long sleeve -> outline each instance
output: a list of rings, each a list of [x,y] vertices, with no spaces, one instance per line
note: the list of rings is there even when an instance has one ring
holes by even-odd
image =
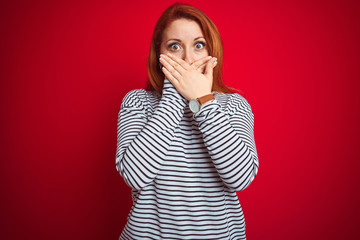
[[[154,179],[162,165],[166,154],[174,136],[175,129],[179,124],[184,112],[184,109],[187,104],[187,100],[180,95],[174,88],[169,80],[165,79],[164,86],[161,99],[157,107],[148,118],[147,113],[150,104],[147,96],[147,92],[143,89],[136,89],[129,92],[124,96],[118,116],[117,133],[116,169],[131,188],[139,190],[147,185]]]
[[[253,128],[254,120],[253,114],[250,105],[241,95],[234,93],[229,97],[226,109],[222,109],[217,99],[203,106],[200,111],[193,115],[194,118],[198,124],[199,129],[203,135],[204,142],[216,168],[225,185],[236,191],[240,191],[246,188],[252,181],[255,177],[258,171],[259,163],[254,138]]]

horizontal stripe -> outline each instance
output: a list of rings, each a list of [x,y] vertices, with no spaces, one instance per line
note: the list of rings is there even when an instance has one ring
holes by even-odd
[[[259,165],[253,131],[254,117],[249,103],[239,94],[216,94],[213,101],[203,106],[199,112],[194,114],[190,111],[187,100],[181,96],[170,82],[165,78],[162,96],[153,91],[147,91],[143,89],[136,89],[129,92],[123,98],[118,116],[117,131],[117,147],[115,163],[117,170],[128,186],[132,188],[133,205],[128,216],[128,221],[119,238],[123,240],[128,239],[200,239],[246,239],[244,215],[236,193],[248,187],[257,174]]]

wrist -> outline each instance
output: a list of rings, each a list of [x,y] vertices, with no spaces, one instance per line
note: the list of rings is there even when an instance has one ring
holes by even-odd
[[[211,90],[210,92],[206,92],[195,95],[197,97],[192,97],[188,100],[194,99],[198,99],[202,97],[207,95],[212,94]]]
[[[189,107],[192,112],[195,113],[199,112],[202,106],[211,102],[215,99],[214,95],[215,95],[214,93],[210,93],[195,99],[191,99],[189,102]]]
[[[212,99],[208,101],[203,103],[202,106],[203,106],[214,101],[214,99]]]

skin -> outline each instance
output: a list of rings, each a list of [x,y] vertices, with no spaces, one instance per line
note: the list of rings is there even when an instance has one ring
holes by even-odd
[[[189,100],[198,98],[211,93],[213,78],[213,69],[216,65],[216,58],[209,55],[206,45],[206,42],[198,23],[194,21],[186,19],[177,19],[170,24],[164,31],[161,44],[159,61],[163,66],[162,70],[165,76],[185,99]]]

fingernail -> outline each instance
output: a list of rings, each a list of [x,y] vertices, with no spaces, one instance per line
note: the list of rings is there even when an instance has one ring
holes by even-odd
[[[217,64],[217,61],[214,61],[213,66],[214,68]]]
[[[211,59],[212,57],[213,56],[208,56],[207,59]]]

